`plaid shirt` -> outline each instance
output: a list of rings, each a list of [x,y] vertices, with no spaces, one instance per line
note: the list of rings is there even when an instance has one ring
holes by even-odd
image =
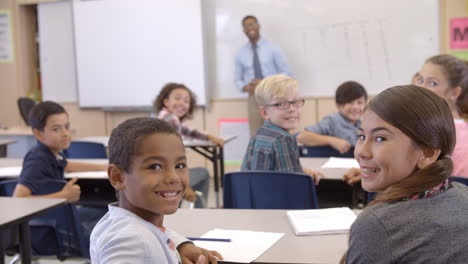
[[[303,171],[299,161],[299,150],[295,138],[285,130],[279,127],[274,125],[270,121],[265,121],[263,126],[258,130],[256,135],[251,139],[247,149],[247,152],[242,163],[241,170],[265,170],[289,172],[298,172],[302,173]]]

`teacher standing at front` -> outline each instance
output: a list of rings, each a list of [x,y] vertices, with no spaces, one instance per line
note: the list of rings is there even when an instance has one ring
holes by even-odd
[[[254,136],[256,132],[263,124],[263,120],[260,116],[257,104],[254,98],[254,92],[257,85],[263,78],[277,74],[282,74],[291,75],[285,56],[281,49],[276,45],[263,38],[260,37],[260,26],[256,17],[248,14],[242,21],[243,30],[249,40],[237,53],[235,61],[235,80],[237,88],[249,94],[248,101],[248,115],[250,131],[250,135]]]

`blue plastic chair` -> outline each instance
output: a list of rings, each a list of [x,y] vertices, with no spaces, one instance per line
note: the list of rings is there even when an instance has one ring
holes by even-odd
[[[1,257],[0,263],[4,263],[2,261],[4,258],[5,253],[11,255],[17,254],[20,252],[19,245],[18,230],[18,226],[16,225],[8,229],[4,229],[0,230],[0,259]],[[18,180],[6,180],[4,181],[0,181],[0,196],[12,196]]]
[[[63,206],[49,211],[44,215],[30,220],[32,249],[33,254],[45,256],[50,255],[56,255],[58,259],[62,260],[68,257],[85,257],[89,258],[89,246],[83,234],[77,212],[74,204],[67,204]],[[60,180],[50,182],[35,195],[44,195],[60,191],[67,182]]]
[[[468,186],[468,178],[464,177],[454,176],[452,176],[449,178],[451,182],[458,182],[464,184]]]
[[[15,189],[16,188],[17,180],[6,180],[4,181],[0,181],[0,196],[12,196]]]
[[[63,260],[69,257],[85,257],[89,258],[89,246],[83,234],[75,205],[71,204],[66,205],[50,210],[45,214],[29,221],[31,232],[31,243],[33,255],[40,256],[47,256],[56,255],[59,260]],[[44,195],[60,191],[66,183],[65,181],[51,181],[44,188],[34,195]],[[0,190],[6,192],[4,193],[11,197],[18,180],[0,181]]]
[[[27,126],[30,126],[29,119],[29,114],[34,106],[36,105],[36,102],[30,98],[26,97],[20,97],[17,101],[18,106],[20,113],[21,116]]]
[[[303,146],[299,146],[300,156],[303,157],[354,157],[354,147],[353,147],[347,152],[342,154],[340,153],[335,149],[329,146],[319,146],[315,147]]]
[[[94,142],[77,141],[73,141],[68,149],[64,153],[67,158],[82,159],[108,159],[106,147],[103,144]]]
[[[315,187],[311,177],[305,174],[299,173],[278,172],[266,171],[244,171],[225,174],[224,179],[224,208],[253,209],[314,209],[319,208]]]

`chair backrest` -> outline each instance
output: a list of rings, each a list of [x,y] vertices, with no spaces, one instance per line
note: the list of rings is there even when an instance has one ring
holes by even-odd
[[[468,185],[468,178],[464,177],[455,176],[452,176],[448,179],[450,179],[450,181],[455,182],[464,183],[462,184]]]
[[[59,259],[63,259],[67,257],[77,256],[82,257],[89,257],[89,246],[83,234],[79,218],[74,204],[67,204],[58,208],[48,211],[45,215],[35,218],[30,221],[31,233],[31,241],[33,253],[39,255],[56,255]],[[40,191],[35,194],[39,195],[43,195],[61,191],[67,181],[58,180],[49,182]]]
[[[228,173],[224,177],[224,208],[255,209],[314,209],[318,208],[318,201],[314,184],[312,178],[306,174],[298,173],[263,171],[243,171],[239,172]]]
[[[18,107],[20,112],[20,114],[27,126],[28,125],[29,126],[30,125],[29,120],[29,114],[32,108],[35,106],[36,102],[33,100],[29,98],[25,97],[22,97],[17,100]]]
[[[78,141],[72,141],[70,146],[65,152],[65,156],[68,158],[91,159],[107,159],[107,151],[105,146],[101,143],[92,142]]]
[[[354,147],[350,148],[351,149],[347,152],[342,154],[335,149],[329,146],[307,147],[309,146],[299,146],[300,156],[303,157],[354,157]]]
[[[5,181],[0,181],[0,196],[12,196],[15,188],[17,184],[17,180],[3,180]]]
[[[8,229],[0,229],[0,251],[10,253],[19,253],[19,243],[18,234],[17,229],[18,231],[18,226],[14,226]],[[4,181],[0,181],[0,196],[12,196],[18,180],[6,180]],[[0,254],[0,257],[3,257],[2,254]]]

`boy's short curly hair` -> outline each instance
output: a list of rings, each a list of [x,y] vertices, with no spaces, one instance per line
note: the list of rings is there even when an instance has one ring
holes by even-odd
[[[358,82],[352,81],[348,81],[343,83],[336,89],[335,98],[335,100],[336,104],[343,105],[351,102],[362,97],[364,97],[366,101],[368,96],[366,91],[364,87],[360,84]]]
[[[162,110],[165,106],[164,105],[164,100],[169,98],[169,97],[173,90],[178,88],[183,89],[185,89],[190,95],[190,105],[187,114],[180,118],[180,122],[186,119],[191,119],[193,115],[194,110],[197,104],[197,100],[195,94],[188,88],[183,84],[179,83],[175,83],[171,82],[164,85],[157,97],[155,99],[153,103],[153,107],[156,113],[157,113]]]
[[[173,126],[162,120],[147,117],[141,118],[135,118],[129,119],[119,125],[112,132],[109,141],[109,163],[114,164],[128,173],[131,168],[132,159],[138,152],[143,141],[146,137],[156,133],[176,134],[180,139],[180,136]]]

